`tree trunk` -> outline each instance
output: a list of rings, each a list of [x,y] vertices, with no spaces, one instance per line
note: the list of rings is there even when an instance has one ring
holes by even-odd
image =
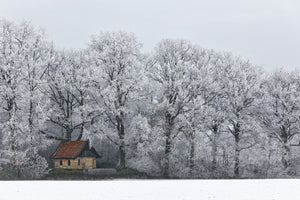
[[[80,133],[78,137],[77,136],[77,141],[80,141],[83,135],[84,127],[84,121],[83,117],[84,119],[83,112],[81,112],[81,120],[82,124],[80,128]]]
[[[240,153],[239,144],[240,140],[239,133],[238,131],[235,136],[235,148],[234,163],[234,176],[235,178],[239,178],[240,174]]]
[[[189,160],[189,173],[192,175],[194,171],[195,165],[195,143],[194,139],[191,139],[190,144]]]
[[[173,126],[173,122],[171,114],[170,114],[167,112],[165,116],[165,121],[166,125],[165,134],[166,138],[165,151],[163,167],[163,176],[168,178],[170,174],[169,175],[169,170],[170,166],[169,159],[171,151],[172,143],[171,133]]]
[[[222,169],[221,173],[222,171],[222,177],[228,177],[228,169],[229,163],[228,154],[226,150],[226,147],[224,146],[222,146],[222,160],[223,162]]]
[[[288,166],[288,157],[289,149],[286,143],[283,143],[282,146],[282,156],[281,160],[283,169],[284,172],[287,168]]]
[[[66,140],[67,142],[71,141],[72,131],[74,131],[70,128],[66,128]]]
[[[14,151],[16,150],[16,139],[15,132],[16,128],[15,119],[16,112],[15,97],[14,97],[7,100],[7,108],[9,116],[9,124],[11,140],[11,150]],[[13,96],[15,96],[14,93]]]
[[[217,167],[217,145],[215,144],[213,144],[212,151],[212,169],[215,174]]]
[[[81,113],[80,112],[81,116],[81,124],[82,122],[80,129],[80,133],[77,139],[77,141],[80,141],[83,135],[84,127],[84,115],[82,107],[83,107],[84,103],[84,93],[81,91],[80,90],[81,100],[80,98]]]
[[[125,168],[126,166],[126,155],[125,148],[125,144],[124,140],[121,140],[120,143],[119,147],[120,157],[120,166],[121,168]]]
[[[213,127],[213,136],[212,157],[212,169],[214,174],[216,174],[217,166],[217,158],[218,146],[217,146],[219,135],[218,131],[218,127],[219,126],[215,125]]]
[[[118,133],[120,141],[119,146],[120,159],[120,163],[119,164],[121,168],[125,168],[126,166],[126,159],[125,142],[125,135],[124,118],[124,113],[122,112],[121,111],[120,115],[116,116],[117,126]]]
[[[223,161],[223,165],[224,167],[228,167],[229,162],[228,159],[228,155],[226,151],[226,149],[223,145],[222,150],[223,154],[222,155]]]
[[[30,143],[30,146],[32,149],[33,145],[33,102],[32,97],[33,99],[32,91],[30,91],[31,94],[30,95],[29,110],[29,115],[28,119],[29,127]]]
[[[169,176],[169,158],[171,151],[171,137],[170,132],[167,136],[166,134],[166,138],[165,153],[163,167],[163,176],[168,178]]]
[[[269,150],[268,148],[267,162],[267,165],[266,178],[270,177],[269,176],[271,165],[271,137],[268,137],[268,144],[269,148],[268,146]]]
[[[289,152],[288,143],[287,145],[288,141],[288,135],[289,135],[287,131],[287,128],[285,126],[281,126],[281,132],[282,148],[282,152],[281,159],[283,170],[284,172],[287,169],[288,165],[288,156]]]

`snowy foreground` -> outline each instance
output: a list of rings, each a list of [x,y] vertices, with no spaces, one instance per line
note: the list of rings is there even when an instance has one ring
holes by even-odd
[[[202,200],[206,199],[213,200],[287,200],[300,199],[300,180],[212,180],[111,180],[107,181],[20,181],[8,181],[0,182],[1,200],[5,200],[20,199],[24,200],[41,199],[47,199],[64,200],[68,199],[109,200],[113,199],[124,200],[161,200],[159,199],[184,200],[197,199]]]

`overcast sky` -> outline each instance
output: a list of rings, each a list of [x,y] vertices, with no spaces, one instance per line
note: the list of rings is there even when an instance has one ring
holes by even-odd
[[[53,40],[58,47],[65,48],[84,48],[89,41],[92,34],[96,34],[102,31],[123,30],[135,33],[144,46],[144,51],[152,51],[157,42],[164,38],[182,38],[187,39],[206,48],[210,48],[220,51],[229,51],[236,55],[249,59],[252,63],[263,66],[267,70],[282,67],[289,69],[300,68],[300,0],[294,0],[177,0],[5,0],[0,0],[0,16],[6,19],[19,22],[24,19],[30,21],[35,25],[43,27],[46,31],[49,39]]]

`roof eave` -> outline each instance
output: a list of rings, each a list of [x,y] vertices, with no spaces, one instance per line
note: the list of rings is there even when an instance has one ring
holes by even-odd
[[[79,156],[75,157],[71,157],[57,158],[50,158],[53,159],[75,159]]]

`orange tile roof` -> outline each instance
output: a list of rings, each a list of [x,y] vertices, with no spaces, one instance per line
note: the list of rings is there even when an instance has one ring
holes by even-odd
[[[68,142],[62,141],[55,152],[55,153],[50,157],[54,159],[59,158],[76,158],[81,152],[88,143],[88,141],[72,141]]]

